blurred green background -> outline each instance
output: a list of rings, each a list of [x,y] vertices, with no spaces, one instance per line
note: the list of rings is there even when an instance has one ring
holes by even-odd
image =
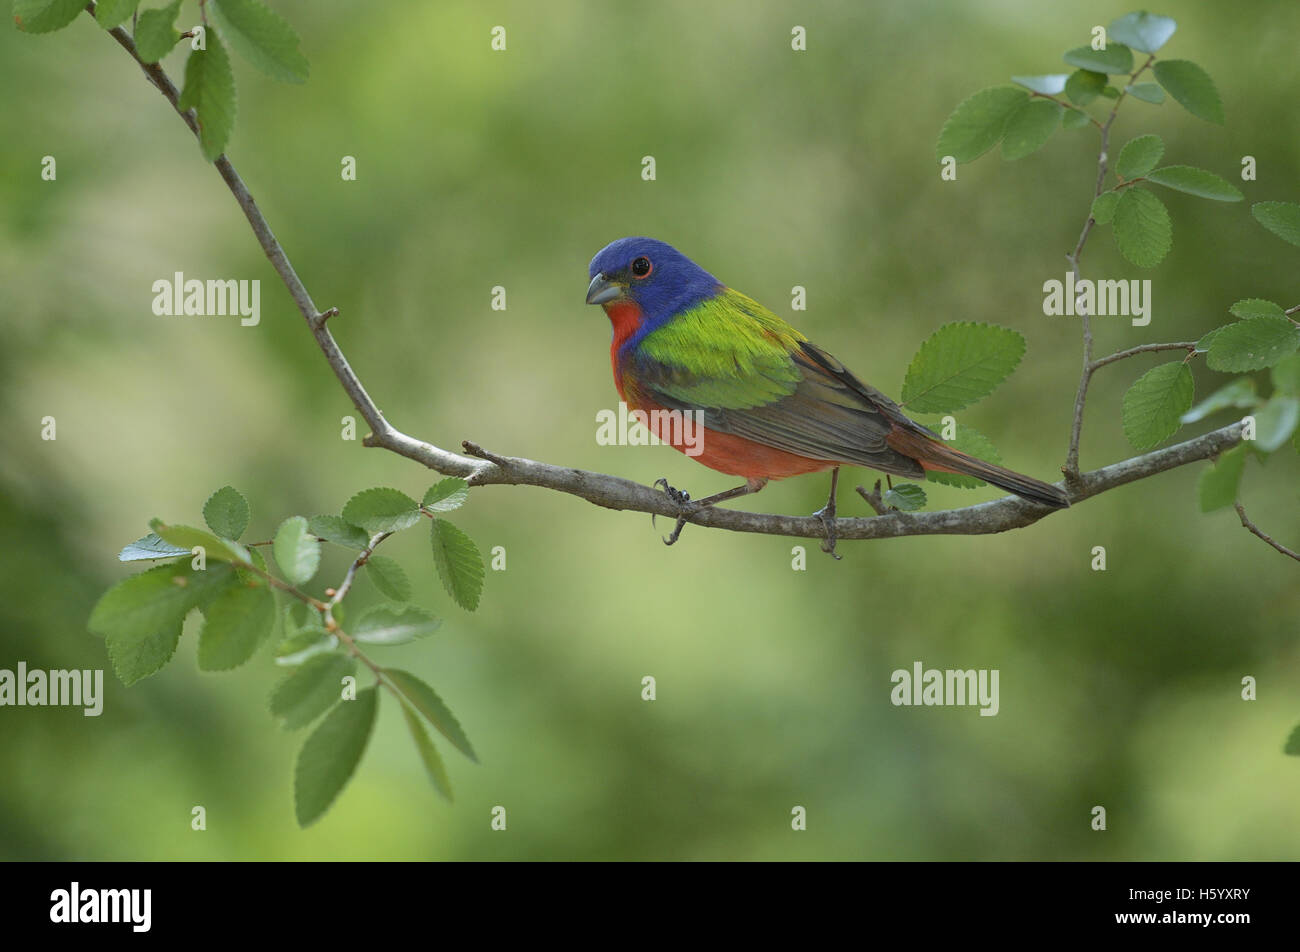
[[[234,674],[199,674],[191,624],[170,666],[128,690],[84,624],[99,593],[134,569],[114,557],[155,515],[192,523],[211,490],[230,482],[251,498],[255,539],[293,513],[338,512],[353,491],[380,484],[420,495],[432,479],[413,463],[338,438],[349,406],[225,188],[178,119],[119,48],[87,16],[53,36],[0,30],[1,207],[0,487],[0,667],[105,668],[106,710],[0,708],[0,857],[22,859],[1287,859],[1300,855],[1296,761],[1280,751],[1299,714],[1297,567],[1244,532],[1232,512],[1198,513],[1195,465],[1119,490],[1005,536],[843,543],[840,563],[809,547],[807,571],[791,571],[792,540],[691,529],[669,550],[644,515],[608,512],[571,497],[521,487],[477,489],[457,520],[483,548],[506,547],[507,571],[489,573],[478,613],[460,611],[437,584],[423,532],[390,543],[445,626],[431,640],[375,653],[428,679],[457,713],[483,759],[476,767],[442,744],[458,800],[437,800],[390,703],[358,772],[326,818],[305,832],[293,822],[292,762],[305,735],[275,728],[264,699],[281,674],[266,651]],[[941,183],[933,155],[938,130],[956,102],[1011,75],[1064,71],[1058,54],[1129,8],[1103,3],[819,3],[793,13],[778,3],[273,4],[298,28],[313,72],[306,86],[277,85],[236,59],[240,111],[229,151],[318,303],[342,309],[331,327],[375,399],[395,426],[451,449],[467,437],[498,451],[711,493],[732,483],[667,448],[596,446],[595,412],[614,405],[605,315],[583,304],[589,257],[614,237],[656,235],[797,324],[866,380],[896,396],[915,347],[944,321],[976,319],[1013,326],[1028,338],[1027,359],[1005,385],[960,418],[993,438],[1009,466],[1052,479],[1063,461],[1081,348],[1076,320],[1042,316],[1042,281],[1059,277],[1089,204],[1096,160],[1095,129],[1059,133],[1043,151],[1011,165],[990,154]],[[1126,105],[1115,138],[1158,132],[1168,156],[1236,179],[1242,154],[1257,156],[1260,180],[1240,184],[1250,201],[1300,197],[1300,145],[1291,62],[1300,9],[1294,2],[1171,2],[1158,8],[1180,23],[1164,54],[1199,61],[1219,83],[1229,123],[1220,129],[1169,103]],[[1297,303],[1295,251],[1252,222],[1247,209],[1169,193],[1175,250],[1151,273],[1127,266],[1102,228],[1083,259],[1086,275],[1153,278],[1156,310],[1149,328],[1099,319],[1098,354],[1146,341],[1190,339],[1227,320],[1227,305],[1245,296]],[[1001,670],[1001,713],[890,705],[890,672],[915,662]],[[173,274],[262,279],[262,322],[153,316],[151,282]],[[1132,455],[1119,426],[1121,395],[1156,355],[1100,371],[1088,407],[1082,458],[1087,469]],[[1293,546],[1300,540],[1294,456],[1248,467],[1244,494],[1254,520]],[[759,511],[806,514],[824,502],[825,476],[775,483],[751,503]],[[959,506],[996,493],[927,486],[934,506]],[[874,476],[851,470],[841,512],[865,514],[851,487]],[[1223,381],[1197,361],[1198,397]],[[791,315],[790,288],[808,287],[808,311]],[[340,180],[341,156],[357,156],[358,181]],[[508,831],[490,831],[489,810],[507,806]],[[790,51],[793,24],[807,27],[808,51]],[[207,807],[208,831],[190,832],[193,805]],[[1108,808],[1107,832],[1088,826],[1094,804]],[[807,807],[807,832],[791,832],[792,806]],[[1259,700],[1240,700],[1244,675],[1259,679]],[[1108,549],[1108,571],[1089,570],[1094,545]],[[495,24],[507,27],[507,52],[489,50]],[[642,676],[657,678],[658,701],[640,700]],[[38,176],[45,154],[58,159],[57,182]],[[57,418],[57,441],[39,439],[43,416]],[[488,307],[496,284],[507,287],[508,310]],[[657,158],[657,181],[640,179],[645,154]],[[319,583],[345,567],[335,550]],[[164,62],[179,82],[184,52]]]

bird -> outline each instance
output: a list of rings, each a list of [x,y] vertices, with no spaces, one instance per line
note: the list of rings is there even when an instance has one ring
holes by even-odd
[[[610,357],[617,394],[661,440],[716,471],[745,479],[745,484],[695,501],[662,478],[655,482],[678,506],[677,524],[665,544],[675,543],[692,511],[760,491],[769,481],[829,470],[833,473],[827,506],[813,514],[822,520],[827,538],[822,547],[835,556],[835,499],[840,466],[855,465],[914,480],[934,471],[971,475],[1039,505],[1060,509],[1070,504],[1062,489],[947,446],[936,433],[909,418],[894,400],[857,378],[840,361],[763,305],[726,285],[668,243],[647,237],[625,237],[608,244],[591,259],[586,304],[601,306],[612,324]],[[701,429],[693,435],[673,417],[672,411]]]

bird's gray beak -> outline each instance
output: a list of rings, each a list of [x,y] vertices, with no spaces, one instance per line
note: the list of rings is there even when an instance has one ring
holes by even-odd
[[[626,288],[625,284],[606,278],[603,273],[598,273],[590,283],[586,297],[586,303],[590,305],[599,305],[607,303],[621,296]]]

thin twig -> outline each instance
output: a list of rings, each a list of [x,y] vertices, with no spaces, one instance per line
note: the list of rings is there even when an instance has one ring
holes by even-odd
[[[1241,502],[1235,502],[1234,507],[1240,519],[1242,526],[1282,554],[1300,562],[1300,554],[1281,544],[1258,528],[1248,517]]]
[[[1194,353],[1197,345],[1196,341],[1186,342],[1156,343],[1140,345],[1097,359],[1090,364],[1090,372],[1117,361],[1139,354],[1151,352],[1182,350]]]

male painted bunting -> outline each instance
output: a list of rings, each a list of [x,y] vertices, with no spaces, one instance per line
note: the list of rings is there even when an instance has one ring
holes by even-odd
[[[908,418],[896,403],[849,372],[839,361],[757,302],[725,285],[668,244],[645,237],[625,237],[606,246],[591,261],[586,303],[602,305],[613,326],[611,360],[616,388],[630,408],[647,412],[654,435],[715,470],[745,478],[745,485],[696,501],[659,480],[683,512],[666,544],[677,540],[688,511],[758,491],[770,480],[831,469],[831,493],[826,507],[816,513],[826,524],[828,551],[834,552],[835,493],[839,466],[858,465],[913,479],[923,479],[927,470],[971,475],[1041,505],[1064,509],[1069,501],[1059,488],[966,454],[944,444],[936,434]],[[666,426],[664,410],[689,414],[703,426],[694,446],[681,426]]]

